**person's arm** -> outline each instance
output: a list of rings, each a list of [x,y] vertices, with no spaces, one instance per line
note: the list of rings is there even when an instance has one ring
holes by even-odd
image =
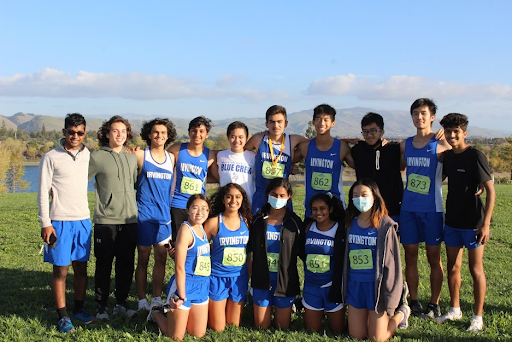
[[[477,230],[477,243],[482,245],[489,241],[490,235],[490,224],[495,202],[495,189],[492,180],[489,180],[482,183],[486,191],[486,199],[485,204],[484,217],[481,226]]]
[[[174,299],[171,295],[170,305],[173,309],[177,309],[184,303],[183,299],[186,300],[186,292],[185,281],[186,279],[185,266],[187,251],[193,240],[193,238],[190,230],[187,225],[182,225],[178,232],[178,234],[175,245],[175,272],[176,286],[177,288],[176,293],[181,299]]]
[[[209,240],[213,239],[218,233],[219,227],[219,220],[218,216],[215,216],[210,218],[204,223],[203,227],[208,239]]]
[[[218,168],[217,157],[219,150],[215,150],[215,151],[210,150],[210,155],[211,155],[213,151],[214,155],[214,162],[209,166],[208,171],[208,175],[207,182],[210,183],[219,183],[220,179],[219,178]]]
[[[438,140],[437,150],[437,154],[438,160],[442,162],[443,158],[443,153],[448,150],[450,150],[453,148],[448,143],[446,140],[440,140],[439,142]]]
[[[401,171],[405,170],[406,166],[405,157],[405,145],[406,141],[404,140],[400,142],[400,169]]]
[[[97,172],[98,172],[98,168],[94,157],[93,154],[91,154],[89,163],[88,174],[88,179],[89,181],[96,176]]]
[[[138,168],[137,174],[140,174],[142,170],[144,159],[144,150],[139,150],[135,152],[135,153],[137,160],[137,170]]]
[[[257,151],[263,137],[263,135],[262,133],[258,133],[251,136],[251,137],[246,143],[244,147],[245,150],[253,151]]]
[[[53,172],[54,171],[48,156],[44,155],[40,161],[39,172],[39,184],[38,195],[39,217],[41,225],[41,237],[44,242],[48,243],[51,235],[56,235],[55,229],[52,225],[49,213],[50,209],[49,198],[52,184]]]
[[[306,156],[309,143],[309,141],[306,141],[299,144],[293,154],[293,163],[296,163],[302,161]]]
[[[354,169],[355,169],[355,164],[351,154],[351,150],[347,143],[343,141],[341,141],[340,148],[340,160],[343,161],[341,162],[346,161],[349,166]]]
[[[169,147],[167,151],[174,156],[175,161],[179,160],[178,159],[179,151],[180,151],[181,143],[175,143]]]

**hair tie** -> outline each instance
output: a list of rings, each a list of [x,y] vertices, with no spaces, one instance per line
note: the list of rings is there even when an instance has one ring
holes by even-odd
[[[332,193],[330,192],[325,193],[332,199],[333,197]]]

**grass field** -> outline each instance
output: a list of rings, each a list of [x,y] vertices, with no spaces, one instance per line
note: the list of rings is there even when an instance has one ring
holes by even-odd
[[[116,317],[107,322],[95,323],[85,327],[75,322],[78,332],[70,335],[59,334],[54,327],[57,319],[50,290],[51,265],[43,263],[39,253],[41,242],[35,194],[0,194],[0,341],[106,341],[129,340],[140,341],[171,340],[160,335],[156,326],[145,323],[146,315],[142,314],[129,320]],[[484,341],[512,341],[512,238],[510,230],[512,223],[512,186],[498,185],[491,240],[485,248],[485,263],[488,285],[484,317],[485,328],[482,334],[474,335],[466,332],[472,312],[472,291],[471,280],[467,267],[463,268],[463,281],[461,291],[461,304],[464,317],[462,321],[440,325],[433,321],[427,321],[411,318],[409,330],[398,332],[392,341],[448,341],[452,342],[465,340]],[[315,334],[306,332],[301,314],[294,315],[290,331],[278,331],[273,329],[265,331],[252,328],[252,312],[248,308],[244,313],[242,328],[229,327],[224,333],[207,332],[204,341],[317,341],[352,340],[346,336],[334,337],[329,333]],[[424,304],[429,297],[428,268],[424,250],[420,250],[420,299]],[[95,312],[93,281],[90,277],[85,307],[91,313]],[[297,214],[303,215],[304,208],[301,202],[304,195],[303,188],[295,188],[294,201]],[[445,280],[440,306],[444,312],[449,306],[449,296]],[[67,288],[67,299],[72,307],[72,277],[68,277]],[[129,302],[133,308],[137,305],[133,286]],[[88,271],[89,275],[93,274],[95,260],[92,256]],[[166,279],[173,273],[173,263],[169,261]],[[90,192],[89,198],[92,209],[94,195]],[[444,251],[442,263],[446,264]],[[187,336],[184,340],[193,340]],[[149,280],[148,289],[152,286]],[[110,307],[114,304],[111,298]]]

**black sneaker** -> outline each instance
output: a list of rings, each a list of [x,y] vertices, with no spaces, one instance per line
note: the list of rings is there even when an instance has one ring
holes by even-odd
[[[426,308],[423,314],[419,315],[419,318],[424,319],[432,319],[437,318],[441,316],[441,312],[440,308],[438,304],[429,303]]]
[[[418,316],[422,314],[423,312],[423,308],[421,304],[418,300],[411,300],[409,304],[409,306],[411,310],[411,314],[414,316]]]

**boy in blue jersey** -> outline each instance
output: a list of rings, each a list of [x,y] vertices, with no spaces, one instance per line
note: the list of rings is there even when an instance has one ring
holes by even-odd
[[[443,215],[442,180],[442,164],[439,159],[443,152],[451,148],[445,140],[437,141],[431,127],[435,117],[437,107],[433,101],[427,98],[419,98],[411,106],[410,111],[413,123],[417,130],[417,134],[401,142],[400,147],[402,158],[401,163],[407,167],[407,181],[403,197],[400,215],[400,239],[405,251],[405,272],[411,300],[410,307],[413,314],[425,318],[432,318],[440,316],[439,300],[441,292],[443,279],[443,269],[440,256],[444,219]],[[418,300],[418,287],[419,279],[417,263],[418,253],[418,246],[419,242],[425,242],[427,258],[430,265],[430,282],[431,292],[430,301],[422,315],[423,308]]]
[[[447,257],[448,283],[450,294],[450,310],[444,315],[437,319],[441,323],[450,320],[459,320],[463,317],[460,308],[461,267],[462,263],[463,245],[468,249],[468,264],[473,280],[474,314],[468,331],[477,332],[483,330],[483,308],[486,290],[486,280],[483,263],[484,245],[490,238],[490,225],[495,199],[495,192],[490,169],[487,159],[483,153],[467,144],[466,141],[468,120],[466,116],[458,113],[451,113],[442,118],[441,123],[445,131],[445,136],[452,149],[443,154],[443,175],[448,176],[448,191],[446,203],[446,217],[444,229],[444,235]],[[476,193],[481,183],[485,189],[487,194],[484,207],[480,198]]]
[[[158,306],[164,305],[161,298],[168,249],[164,246],[172,236],[170,211],[174,169],[174,156],[166,151],[165,147],[176,139],[177,134],[173,123],[167,119],[156,119],[144,123],[141,132],[141,136],[146,142],[149,147],[136,151],[137,162],[139,172],[137,182],[138,225],[137,229],[138,251],[138,261],[135,275],[137,292],[139,300],[138,309],[151,310],[146,298],[147,269],[152,247],[154,247],[153,288],[153,299],[150,306]]]
[[[255,177],[255,191],[251,202],[253,215],[268,202],[265,193],[267,185],[271,179],[278,178],[288,178],[290,174],[293,162],[294,152],[298,144],[308,139],[298,135],[288,135],[283,132],[288,125],[286,109],[283,106],[273,105],[266,111],[266,126],[268,131],[253,135],[245,145],[245,149],[251,151],[256,151],[254,167]],[[292,209],[292,201],[288,201],[288,207]]]
[[[316,137],[311,140],[302,141],[298,146],[294,156],[294,163],[305,158],[305,196],[304,205],[306,209],[305,216],[305,221],[312,218],[310,199],[316,194],[321,192],[325,193],[329,192],[336,197],[340,199],[345,207],[342,175],[345,160],[349,166],[354,167],[354,162],[351,155],[350,149],[347,143],[331,136],[330,132],[335,123],[335,118],[336,112],[334,108],[326,104],[321,104],[314,109],[313,114],[313,124],[316,131]]]
[[[198,194],[206,194],[206,184],[208,169],[215,161],[215,152],[204,146],[204,142],[208,138],[210,130],[213,126],[211,120],[203,116],[199,116],[190,121],[188,129],[189,139],[189,143],[177,143],[171,146],[167,151],[175,156],[176,164],[176,175],[174,192],[171,204],[171,208],[173,236],[174,241],[182,224],[188,217],[186,206],[187,202],[191,195]]]
[[[92,228],[90,218],[87,195],[87,173],[90,157],[90,151],[82,144],[86,134],[86,120],[80,113],[68,114],[65,120],[64,137],[56,148],[45,154],[40,161],[39,172],[39,185],[38,194],[39,216],[41,224],[41,236],[45,244],[44,261],[53,264],[53,272],[51,282],[51,288],[59,319],[57,326],[58,331],[68,333],[76,331],[71,319],[79,320],[87,324],[94,322],[95,317],[87,314],[83,309],[87,285],[87,264],[90,254]],[[74,292],[74,311],[70,320],[66,307],[66,280],[70,262],[74,272],[73,280]]]

